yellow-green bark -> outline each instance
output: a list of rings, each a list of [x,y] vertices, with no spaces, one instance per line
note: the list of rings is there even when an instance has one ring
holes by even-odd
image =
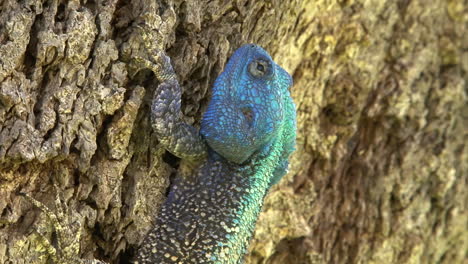
[[[47,257],[39,232],[51,240],[53,229],[42,213],[17,193],[28,193],[54,210],[55,182],[71,222],[79,223],[70,230],[82,230],[80,255],[85,258],[98,258],[114,263],[129,256],[143,238],[165,196],[170,174],[179,168],[178,161],[166,154],[152,134],[148,116],[149,102],[156,82],[148,71],[139,71],[130,62],[133,57],[164,49],[170,57],[184,90],[184,113],[189,121],[198,124],[210,95],[210,86],[223,67],[230,53],[243,43],[252,42],[265,47],[276,61],[292,74],[295,82],[292,92],[298,110],[298,144],[289,173],[268,195],[246,263],[463,263],[468,251],[467,177],[468,105],[467,95],[468,49],[468,5],[462,0],[433,0],[249,1],[245,0],[231,1],[76,1],[2,0],[0,4],[0,263],[46,263]],[[137,27],[148,29],[154,46],[146,50]]]

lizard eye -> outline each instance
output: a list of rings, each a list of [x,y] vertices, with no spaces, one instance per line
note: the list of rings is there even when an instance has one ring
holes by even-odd
[[[248,71],[255,77],[260,77],[267,76],[271,75],[272,71],[271,68],[271,64],[269,61],[262,59],[256,59],[250,63],[248,67]]]

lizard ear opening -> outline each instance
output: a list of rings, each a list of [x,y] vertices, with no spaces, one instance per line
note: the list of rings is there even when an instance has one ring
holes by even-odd
[[[249,107],[243,107],[241,110],[243,115],[245,118],[247,125],[248,123],[249,128],[251,128],[253,124],[254,118],[254,114],[253,110]]]

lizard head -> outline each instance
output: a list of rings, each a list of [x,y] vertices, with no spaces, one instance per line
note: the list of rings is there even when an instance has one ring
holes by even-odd
[[[295,141],[295,109],[288,89],[292,84],[292,78],[285,70],[275,63],[267,52],[259,46],[247,44],[236,50],[229,60],[223,72],[216,80],[213,88],[212,97],[202,120],[200,133],[211,149],[226,159],[237,164],[242,164],[254,155],[271,151],[279,151],[284,158],[276,164],[276,169],[274,173],[283,175],[287,167],[287,158],[294,149]],[[278,149],[272,149],[273,142],[282,141]],[[278,144],[274,144],[276,148],[278,148]]]

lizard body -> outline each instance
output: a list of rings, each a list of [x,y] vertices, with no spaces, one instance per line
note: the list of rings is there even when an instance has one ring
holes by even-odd
[[[179,157],[187,159],[199,159],[207,155],[206,162],[199,168],[195,176],[187,179],[181,177],[177,178],[157,218],[155,228],[149,232],[137,254],[135,263],[241,263],[252,235],[264,198],[270,187],[278,181],[287,171],[288,159],[294,149],[296,133],[296,118],[295,107],[288,89],[292,84],[292,79],[288,73],[273,61],[267,52],[256,45],[246,44],[238,49],[229,60],[223,72],[216,80],[213,89],[212,98],[202,119],[200,132],[181,121],[180,102],[181,91],[168,57],[160,54],[160,66],[153,70],[161,83],[156,90],[151,109],[152,125],[156,134],[167,150]]]

